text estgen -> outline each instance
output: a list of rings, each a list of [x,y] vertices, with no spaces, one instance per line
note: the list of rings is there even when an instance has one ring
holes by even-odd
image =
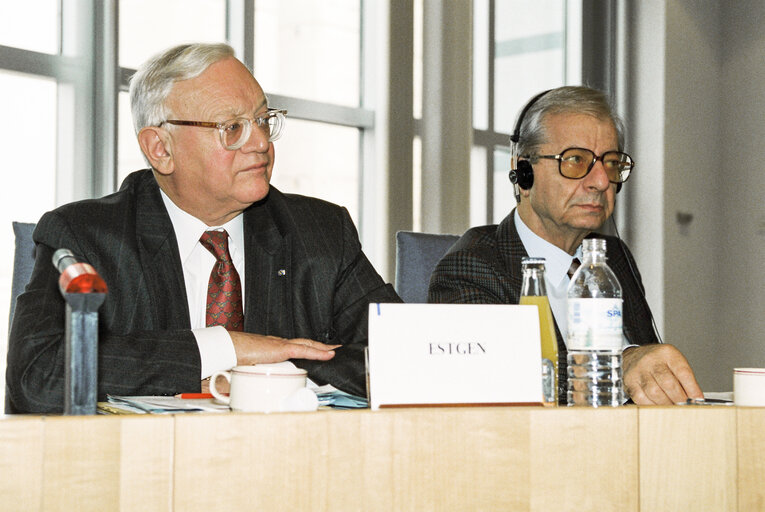
[[[464,343],[429,343],[429,355],[470,355],[485,354],[486,350],[480,343],[474,342],[468,342]]]

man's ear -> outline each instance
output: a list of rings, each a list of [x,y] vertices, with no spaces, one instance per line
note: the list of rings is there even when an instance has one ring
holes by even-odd
[[[174,171],[174,163],[172,155],[172,146],[171,139],[166,130],[158,127],[149,126],[142,128],[138,134],[138,141],[142,151],[149,161],[154,169],[161,174],[168,175]]]

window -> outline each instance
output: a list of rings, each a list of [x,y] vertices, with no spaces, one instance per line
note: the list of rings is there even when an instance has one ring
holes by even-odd
[[[244,46],[243,55],[237,55],[248,64],[269,98],[270,105],[289,110],[286,132],[275,145],[276,155],[272,184],[281,190],[315,196],[346,206],[357,224],[361,228],[359,211],[362,137],[364,128],[370,127],[370,112],[361,109],[361,0],[335,0],[324,2],[308,0],[258,0],[254,2],[254,13],[244,24],[243,33],[255,35],[238,45],[226,35],[226,6],[232,3],[221,0],[174,0],[157,3],[150,0],[121,0],[120,4],[119,59],[123,78],[132,75],[136,67],[152,55],[172,45],[185,41],[229,41],[233,46]],[[118,184],[130,173],[146,166],[135,138],[125,79],[118,101]],[[161,36],[146,39],[143,35],[147,31]],[[175,19],[171,28],[162,20]],[[254,54],[253,62],[247,62],[246,55]],[[244,16],[229,16],[240,21]]]
[[[470,204],[470,225],[500,221],[514,204],[507,176],[510,159],[509,137],[517,111],[532,94],[545,88],[582,81],[582,0],[473,0],[472,29],[470,25],[470,4],[442,0],[396,0],[161,0],[76,0],[27,0],[0,3],[0,110],[13,122],[0,127],[0,150],[4,155],[11,198],[0,203],[0,286],[0,353],[5,353],[8,301],[13,253],[11,220],[36,221],[44,211],[77,199],[102,196],[115,190],[127,174],[146,166],[135,139],[127,94],[129,78],[142,61],[164,48],[187,41],[228,41],[256,75],[272,105],[289,110],[286,132],[277,142],[273,184],[284,191],[317,196],[346,206],[359,227],[367,256],[392,281],[394,233],[398,229],[420,229],[419,218],[448,202]],[[430,47],[423,48],[423,32],[435,32],[457,36],[459,48],[473,47],[473,66],[468,58],[453,63],[448,51],[439,53],[440,63],[468,78],[461,86],[459,103],[469,110],[458,118],[472,121],[472,143],[459,144],[459,154],[469,152],[469,163],[455,167],[442,166],[430,172],[463,173],[470,167],[470,188],[421,174],[422,150],[447,131],[422,133],[423,91],[438,89],[438,83],[423,88],[423,60]],[[449,19],[458,31],[425,18],[440,9],[461,14]],[[454,202],[443,192],[459,188],[466,196]],[[453,149],[452,141],[438,141]]]
[[[360,229],[364,228],[360,214],[362,143],[364,129],[370,126],[363,119],[371,113],[362,109],[361,86],[362,6],[360,0],[257,0],[255,4],[254,74],[270,97],[270,104],[289,110],[285,135],[275,143],[276,156],[271,184],[283,191],[314,196],[345,206]]]
[[[228,42],[259,79],[272,105],[289,110],[286,134],[277,142],[273,184],[286,191],[320,197],[346,206],[360,229],[365,229],[360,212],[363,165],[374,160],[364,158],[363,149],[371,146],[366,134],[374,125],[374,112],[364,105],[361,54],[365,30],[362,0],[180,0],[118,0],[109,3],[98,0],[26,0],[22,2],[1,2],[0,20],[0,111],[12,122],[0,126],[0,150],[5,155],[6,189],[14,191],[0,206],[0,311],[8,312],[14,247],[11,221],[36,222],[44,212],[72,200],[102,196],[115,190],[128,173],[146,167],[134,134],[128,96],[129,78],[144,60],[167,47],[189,41]],[[8,313],[0,313],[0,353],[5,354],[8,328]],[[4,375],[5,356],[0,359],[0,375]],[[4,386],[0,386],[0,404],[3,400]],[[117,80],[108,79],[112,69]]]
[[[576,0],[472,0],[472,41],[454,41],[450,38],[461,38],[469,32],[452,28],[468,17],[462,10],[454,17],[454,5],[444,0],[414,0],[414,28],[413,113],[418,141],[414,146],[413,191],[413,229],[439,230],[454,232],[456,226],[477,225],[500,222],[515,205],[513,190],[508,178],[511,160],[510,135],[514,128],[515,116],[529,98],[541,90],[582,81],[582,0]],[[425,101],[434,101],[423,97],[423,89],[438,92],[442,86],[450,88],[448,106],[471,103],[472,130],[462,130],[458,119],[448,119],[444,105],[434,114],[447,120],[440,133],[471,134],[469,163],[451,161],[452,156],[431,163],[429,173],[441,172],[439,179],[430,178],[441,190],[423,190],[423,151],[440,143],[423,133],[422,127],[434,121],[423,117]],[[424,40],[428,32],[432,43],[436,29],[448,34],[440,40],[441,47],[429,53],[439,59],[443,70],[435,81],[426,72]],[[448,198],[452,203],[469,202],[469,213],[443,205],[450,192],[448,183],[454,181],[467,191]],[[464,47],[472,46],[472,59],[455,59],[453,55],[461,42]],[[470,74],[472,84],[455,91],[455,77]],[[462,165],[470,168],[469,188],[456,178],[462,172]],[[430,210],[429,228],[425,228],[424,212]],[[441,29],[447,12],[451,25]],[[432,210],[440,209],[434,222]]]
[[[5,337],[8,330],[8,312],[10,308],[10,296],[14,251],[12,221],[36,222],[41,214],[55,205],[56,183],[56,152],[57,86],[56,81],[50,78],[0,71],[0,91],[4,92],[0,97],[0,108],[8,122],[0,123],[0,151],[4,156],[4,170],[3,199],[0,203],[0,240],[4,241],[0,246],[0,355],[0,374],[4,376],[5,362]],[[19,101],[20,97],[34,98],[34,101]]]
[[[471,165],[471,225],[499,223],[515,205],[513,190],[508,178],[512,156],[509,138],[514,131],[517,114],[532,96],[543,90],[581,81],[581,0],[541,0],[534,2],[519,0],[474,0],[473,135],[474,150]]]
[[[49,54],[56,55],[59,50],[59,2],[55,0],[26,0],[22,2],[3,2],[0,6],[0,45]]]

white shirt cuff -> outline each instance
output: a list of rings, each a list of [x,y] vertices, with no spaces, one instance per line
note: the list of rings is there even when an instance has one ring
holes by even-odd
[[[197,341],[201,362],[201,380],[208,378],[217,371],[221,371],[228,370],[235,366],[237,361],[236,354],[231,338],[227,330],[221,326],[210,327],[191,330]]]

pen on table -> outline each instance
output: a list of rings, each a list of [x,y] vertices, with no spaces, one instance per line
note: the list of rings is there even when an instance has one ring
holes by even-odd
[[[204,399],[213,398],[213,395],[210,393],[182,393],[174,395],[175,398],[184,399]]]

